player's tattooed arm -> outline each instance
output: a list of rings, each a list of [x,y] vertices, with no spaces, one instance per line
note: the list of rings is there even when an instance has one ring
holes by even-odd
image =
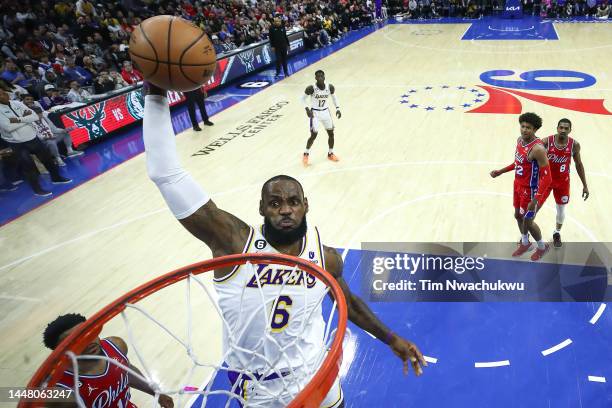
[[[242,251],[250,233],[250,227],[244,222],[235,216],[217,207],[213,201],[209,200],[206,204],[201,207],[194,213],[186,218],[180,220],[180,223],[193,235],[205,243],[211,250],[214,257],[238,253]]]
[[[573,150],[572,154],[574,159],[576,170],[581,180],[583,187],[582,197],[585,201],[588,198],[590,193],[587,184],[584,166],[582,162],[580,152],[581,148],[580,144],[576,141],[574,141]]]
[[[398,356],[404,363],[404,373],[408,374],[408,364],[411,364],[416,375],[422,375],[422,366],[428,366],[422,354],[416,345],[394,333],[379,320],[364,301],[357,296],[351,293],[349,288],[342,275],[343,267],[343,260],[336,250],[330,247],[324,246],[325,256],[325,269],[333,275],[340,286],[346,298],[349,320],[362,329],[370,333],[380,340],[389,345],[394,354]]]

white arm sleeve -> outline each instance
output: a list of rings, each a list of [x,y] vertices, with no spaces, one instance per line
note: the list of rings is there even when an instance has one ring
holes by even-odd
[[[210,200],[209,196],[196,182],[190,174],[181,167],[176,150],[176,138],[172,126],[167,98],[156,95],[146,95],[145,100],[145,105],[143,123],[143,138],[145,147],[147,170],[150,179],[156,184],[170,209],[177,219],[184,219],[191,215]]]
[[[311,108],[310,101],[311,97],[312,96],[305,93],[302,95],[301,101],[304,107],[307,108]]]
[[[333,93],[332,95],[331,93],[332,100],[336,108],[336,109],[340,109],[338,100],[335,93]]]

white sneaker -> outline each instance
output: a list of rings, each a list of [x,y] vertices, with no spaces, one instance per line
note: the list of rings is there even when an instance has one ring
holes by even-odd
[[[58,158],[55,159],[55,163],[60,167],[65,167],[66,165],[66,164],[62,159],[58,157]]]

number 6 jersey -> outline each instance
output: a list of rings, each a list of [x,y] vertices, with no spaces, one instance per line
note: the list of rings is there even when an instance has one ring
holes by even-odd
[[[218,295],[218,303],[228,327],[223,326],[223,342],[225,359],[230,368],[235,369],[243,368],[261,375],[271,374],[271,366],[281,371],[290,367],[304,367],[305,363],[313,364],[322,353],[325,324],[322,314],[322,302],[328,286],[308,273],[287,266],[262,264],[256,265],[246,264],[237,266],[225,278],[215,279],[215,288]],[[317,228],[309,227],[303,240],[299,257],[324,268],[324,252]],[[263,227],[256,229],[252,227],[243,253],[280,253],[268,243],[263,234]]]

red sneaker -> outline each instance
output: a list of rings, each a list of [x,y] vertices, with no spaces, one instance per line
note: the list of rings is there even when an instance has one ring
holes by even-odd
[[[550,247],[550,245],[546,243],[544,249],[539,249],[539,248],[532,254],[531,259],[533,261],[538,261],[549,251]]]
[[[339,159],[335,154],[331,153],[332,154],[328,154],[328,160],[336,162],[340,161],[339,160]]]
[[[532,249],[532,244],[530,241],[527,245],[523,245],[519,240],[518,247],[512,254],[512,257],[517,257],[522,255]]]

